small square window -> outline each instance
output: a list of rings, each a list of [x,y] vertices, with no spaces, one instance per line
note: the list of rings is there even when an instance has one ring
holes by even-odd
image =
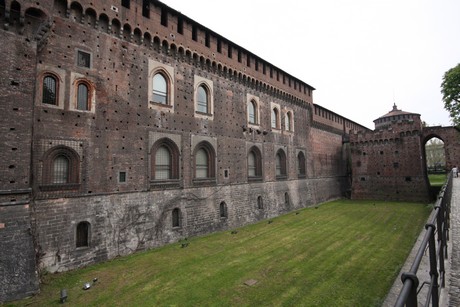
[[[119,174],[119,183],[125,183],[127,179],[126,174],[126,172],[124,171],[120,171]]]
[[[86,52],[79,50],[77,52],[77,65],[81,67],[91,68],[91,54]]]

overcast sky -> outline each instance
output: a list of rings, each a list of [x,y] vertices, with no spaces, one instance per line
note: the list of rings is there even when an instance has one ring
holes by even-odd
[[[243,0],[221,1],[203,0],[161,0],[166,4],[317,89],[314,92],[314,102],[369,128],[374,129],[373,120],[389,112],[395,102],[400,110],[421,114],[422,119],[430,125],[451,125],[448,113],[444,110],[440,89],[443,73],[460,63],[460,0]]]

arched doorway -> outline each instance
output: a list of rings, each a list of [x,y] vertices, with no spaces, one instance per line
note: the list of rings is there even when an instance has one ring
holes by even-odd
[[[426,169],[429,183],[431,187],[432,192],[437,194],[439,190],[445,182],[446,178],[446,174],[449,170],[446,168],[446,154],[444,141],[440,138],[436,136],[433,136],[427,140],[424,145]]]

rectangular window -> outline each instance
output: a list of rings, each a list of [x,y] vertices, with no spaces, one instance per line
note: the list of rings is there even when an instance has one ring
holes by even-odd
[[[130,0],[122,0],[121,3],[122,6],[129,9],[130,7]]]
[[[161,25],[165,26],[166,28],[168,25],[168,13],[166,8],[162,8],[161,13]]]
[[[238,50],[238,62],[242,63],[240,62],[242,62],[242,57],[241,50]]]
[[[250,67],[251,65],[250,56],[248,53],[246,57],[247,59],[247,67]]]
[[[217,51],[218,53],[222,53],[222,46],[221,41],[219,38],[217,41]]]
[[[149,5],[150,1],[148,0],[143,0],[142,11],[142,16],[148,18],[150,18],[150,7]]]
[[[119,183],[125,183],[127,178],[126,177],[126,172],[124,171],[120,171],[119,174]]]
[[[194,25],[192,27],[192,40],[197,41],[198,39],[197,27],[198,26]]]
[[[177,28],[177,32],[180,34],[183,34],[183,18],[180,16],[178,16]]]
[[[91,54],[86,52],[79,50],[77,52],[77,66],[81,67],[90,68],[91,66]]]
[[[229,43],[228,48],[228,57],[231,58],[232,58],[232,47]]]
[[[210,46],[210,35],[207,31],[205,34],[205,46],[209,48]]]

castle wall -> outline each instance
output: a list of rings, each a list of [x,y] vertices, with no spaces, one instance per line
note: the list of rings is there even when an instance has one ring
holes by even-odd
[[[30,165],[31,157],[33,98],[33,90],[35,81],[35,69],[36,53],[35,44],[27,42],[11,33],[0,30],[0,40],[4,46],[8,46],[8,51],[2,52],[0,87],[0,108],[1,118],[0,133],[1,137],[0,148],[1,157],[0,162],[0,301],[22,297],[38,290],[38,282],[35,265],[35,256],[30,209],[30,188],[31,172]]]
[[[402,201],[429,201],[429,184],[427,180],[425,161],[423,155],[422,132],[419,126],[413,123],[398,123],[387,129],[364,133],[357,133],[350,135],[350,139],[352,162],[352,199],[374,199]]]
[[[8,77],[1,80],[1,111],[5,114],[0,145],[4,164],[0,171],[0,236],[0,257],[12,270],[5,271],[1,301],[17,298],[37,290],[36,262],[41,270],[64,271],[177,241],[183,238],[241,226],[343,196],[349,187],[346,163],[348,156],[342,145],[344,126],[359,126],[341,117],[323,117],[313,112],[312,87],[219,35],[159,2],[151,1],[147,15],[134,0],[127,9],[107,1],[91,2],[50,1],[5,1],[5,8],[0,8],[0,18],[4,27],[0,31],[5,59],[0,66]],[[165,180],[156,179],[156,153],[161,144],[170,149],[171,177]],[[153,78],[159,71],[168,81],[167,103],[154,102]],[[203,86],[208,90],[209,106],[206,112],[198,112],[198,86]],[[199,149],[205,149],[208,164],[205,178],[199,178],[197,160]],[[256,175],[250,175],[249,155],[256,152]],[[249,120],[248,107],[253,101],[256,108],[256,123]],[[271,116],[274,108],[277,112],[275,126]],[[16,250],[14,254],[4,253],[8,250]]]

